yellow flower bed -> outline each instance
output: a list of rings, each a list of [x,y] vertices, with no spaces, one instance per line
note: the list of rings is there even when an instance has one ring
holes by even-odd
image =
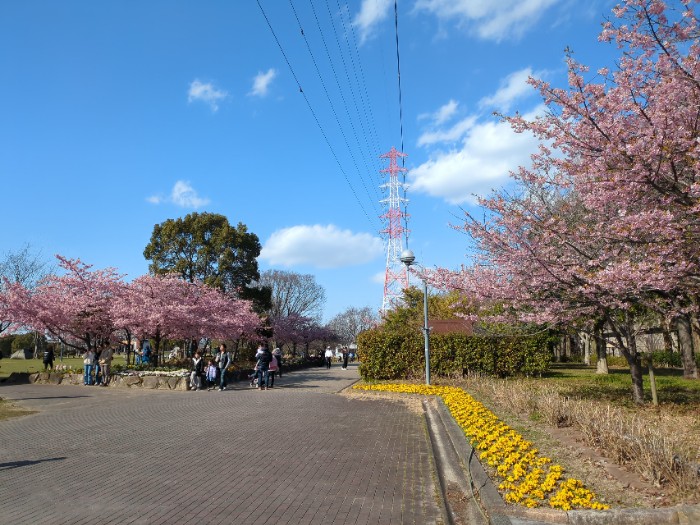
[[[610,507],[595,500],[595,495],[578,480],[564,477],[564,469],[549,458],[540,456],[537,449],[514,430],[502,422],[488,409],[463,390],[456,387],[401,384],[378,384],[374,385],[357,385],[352,388],[360,390],[373,390],[390,392],[440,396],[461,428],[469,439],[474,449],[480,452],[479,459],[491,466],[502,480],[498,487],[504,494],[505,501],[529,507],[536,507],[545,504],[560,510],[585,509],[605,510]]]

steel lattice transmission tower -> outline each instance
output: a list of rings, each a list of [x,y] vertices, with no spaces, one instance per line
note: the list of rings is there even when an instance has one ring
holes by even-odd
[[[400,255],[403,250],[403,235],[409,232],[404,226],[406,215],[401,206],[407,202],[405,198],[400,197],[400,189],[404,189],[406,184],[399,182],[398,174],[407,172],[405,168],[397,166],[397,158],[408,156],[392,147],[390,151],[379,157],[383,159],[389,159],[389,167],[379,172],[389,174],[389,181],[381,186],[389,188],[389,197],[380,201],[387,207],[387,212],[380,216],[386,222],[386,227],[381,233],[387,234],[387,242],[386,265],[383,300],[381,310],[383,314],[400,303],[403,296],[402,291],[408,287],[408,275],[406,267],[400,260]]]

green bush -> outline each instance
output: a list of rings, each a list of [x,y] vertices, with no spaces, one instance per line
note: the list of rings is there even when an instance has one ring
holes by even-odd
[[[16,336],[13,335],[10,335],[0,338],[0,356],[9,357],[12,352],[12,342]]]
[[[625,357],[620,356],[616,356],[608,355],[606,359],[608,366],[615,367],[630,367]]]
[[[677,352],[672,352],[661,351],[657,352],[652,352],[652,361],[654,366],[667,367],[674,367],[678,368],[682,367],[681,355]]]
[[[465,375],[470,372],[481,373],[501,377],[520,375],[538,375],[547,370],[551,361],[550,338],[548,334],[525,337],[486,337],[454,333],[456,334],[437,334],[430,336],[430,349],[431,373],[437,376]],[[424,351],[424,339],[421,334],[386,331],[380,328],[363,332],[358,338],[358,355],[360,359],[360,373],[365,380],[393,379],[407,379],[422,377],[425,366]]]
[[[665,367],[682,368],[683,366],[680,353],[676,352],[672,353],[663,351],[652,353],[653,359],[653,363],[655,367]],[[621,356],[607,356],[607,360],[608,366],[627,368],[629,367],[627,360]],[[698,367],[700,367],[700,352],[695,352],[695,360]]]
[[[23,333],[15,336],[11,344],[11,348],[13,352],[18,350],[25,349],[34,349],[35,339],[34,333]]]

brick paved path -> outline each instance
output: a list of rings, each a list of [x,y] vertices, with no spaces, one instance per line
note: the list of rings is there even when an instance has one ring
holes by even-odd
[[[443,522],[437,503],[433,462],[424,417],[401,404],[384,400],[363,401],[334,394],[358,379],[355,366],[344,372],[336,365],[330,372],[320,368],[286,374],[272,391],[255,391],[242,382],[225,391],[176,392],[152,390],[103,389],[98,387],[31,385],[0,385],[0,396],[40,410],[37,414],[0,422],[0,524],[206,524],[210,523],[263,524],[427,524]]]

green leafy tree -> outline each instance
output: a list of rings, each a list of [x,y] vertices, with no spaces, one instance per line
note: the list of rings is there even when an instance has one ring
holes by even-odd
[[[260,277],[257,260],[261,250],[261,245],[257,236],[248,231],[247,225],[240,223],[234,228],[224,215],[206,212],[200,213],[194,212],[182,218],[170,219],[155,225],[150,241],[144,251],[145,258],[150,261],[149,269],[152,274],[177,274],[183,279],[190,282],[200,281],[206,284],[242,298],[265,302],[265,294],[247,286],[252,282],[257,281]]]

